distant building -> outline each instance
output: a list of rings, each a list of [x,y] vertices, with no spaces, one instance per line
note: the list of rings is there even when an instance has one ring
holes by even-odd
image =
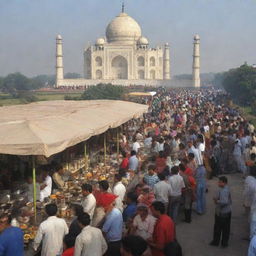
[[[168,42],[162,47],[158,46],[154,48],[150,48],[148,39],[142,35],[141,27],[134,19],[124,12],[124,7],[123,5],[122,12],[109,23],[106,29],[106,36],[97,39],[94,45],[89,46],[84,52],[84,78],[68,79],[64,79],[64,75],[62,40],[61,34],[57,36],[56,41],[56,87],[67,87],[82,88],[100,83],[109,83],[127,86],[130,85],[137,85],[158,86],[171,84],[170,63],[170,48]],[[200,86],[199,51],[199,40],[194,43],[193,81],[178,81],[179,84],[184,84],[198,87]]]

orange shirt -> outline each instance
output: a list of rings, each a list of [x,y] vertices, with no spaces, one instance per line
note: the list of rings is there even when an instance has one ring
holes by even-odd
[[[153,234],[153,242],[157,244],[165,247],[168,243],[174,241],[175,237],[175,227],[174,223],[170,217],[165,214],[163,214],[156,222]],[[152,248],[152,255],[157,256],[164,256],[164,252],[161,250],[154,248]]]

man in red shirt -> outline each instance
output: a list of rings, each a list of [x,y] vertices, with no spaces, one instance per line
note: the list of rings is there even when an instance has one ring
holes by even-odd
[[[159,201],[156,201],[152,203],[151,207],[152,215],[157,219],[154,230],[153,234],[152,239],[149,239],[148,242],[152,250],[152,255],[157,256],[164,256],[164,249],[168,243],[173,242],[175,239],[175,227],[174,223],[171,218],[167,215],[165,213],[165,207],[163,203]]]

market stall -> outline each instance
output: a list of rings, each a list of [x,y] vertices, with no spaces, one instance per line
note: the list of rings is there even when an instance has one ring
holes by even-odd
[[[87,169],[87,172],[77,173],[72,182],[67,182],[60,196],[52,195],[51,200],[57,202],[65,208],[65,199],[68,198],[79,201],[79,191],[83,182],[87,181],[94,182],[95,176],[99,179],[108,178],[109,173],[111,173],[110,157],[107,156],[107,138],[106,131],[117,128],[132,119],[137,118],[147,111],[148,106],[124,101],[97,100],[93,101],[55,101],[39,102],[26,105],[9,106],[0,108],[0,154],[24,156],[32,156],[34,196],[34,202],[25,206],[24,211],[30,210],[33,204],[33,214],[37,217],[36,210],[43,209],[42,204],[36,201],[36,157],[49,157],[74,146],[83,143],[93,137],[99,135],[103,136],[103,142],[104,162],[92,169],[88,168],[88,149],[84,143],[84,155],[72,162],[72,165],[67,166],[70,171],[74,173],[82,168]],[[30,231],[30,238],[34,236],[35,232],[33,226]],[[118,152],[119,148],[118,130],[116,138]],[[24,224],[24,230],[28,225]],[[25,224],[28,219],[24,219]]]

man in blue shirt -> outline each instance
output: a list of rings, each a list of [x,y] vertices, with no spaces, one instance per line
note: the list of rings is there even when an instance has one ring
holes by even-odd
[[[11,216],[6,215],[8,214],[4,214],[0,216],[0,256],[23,256],[24,252],[23,233],[21,229],[16,227],[13,227],[10,225],[11,221]]]
[[[108,256],[121,256],[120,252],[121,246],[122,233],[123,223],[123,219],[121,211],[119,209],[115,208],[115,201],[116,197],[114,194],[112,198],[109,197],[108,206],[104,207],[104,209],[106,213],[106,217],[102,230],[108,244],[108,249],[105,255]]]

